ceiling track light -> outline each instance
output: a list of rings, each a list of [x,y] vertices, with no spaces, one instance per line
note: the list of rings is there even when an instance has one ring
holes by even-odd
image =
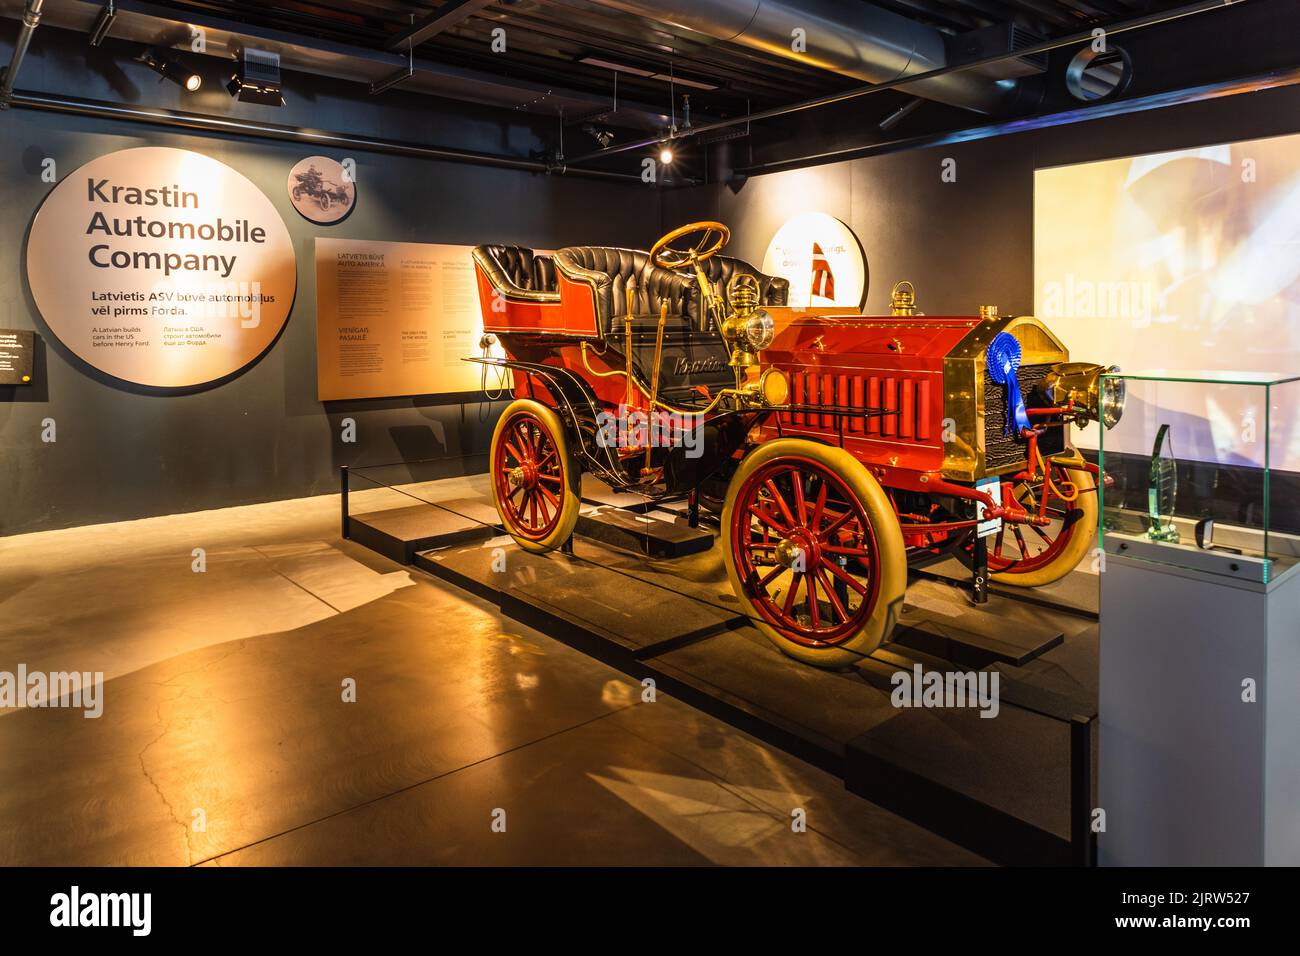
[[[385,78],[371,83],[369,91],[372,96],[378,95],[399,85],[414,76],[413,67],[409,66],[401,69]]]
[[[175,57],[160,49],[152,48],[147,50],[139,57],[139,61],[145,64],[165,79],[172,81],[188,92],[196,92],[202,87],[202,78],[200,74],[186,67]]]
[[[579,63],[613,71],[616,75],[621,73],[640,78],[653,80],[708,91],[718,90],[718,85],[676,77],[670,73],[661,73],[651,70],[596,57],[587,56],[577,59]]]
[[[671,146],[665,143],[659,148],[658,158],[661,165],[669,165],[673,163],[675,157]]]
[[[246,47],[240,52],[236,70],[226,85],[228,92],[239,101],[279,107],[285,105],[281,89],[280,58],[278,53]]]
[[[98,47],[108,34],[117,16],[114,0],[108,0],[98,15],[89,37],[89,46]]]

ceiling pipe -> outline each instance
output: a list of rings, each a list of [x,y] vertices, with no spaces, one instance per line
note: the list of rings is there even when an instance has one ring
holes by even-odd
[[[69,114],[94,118],[136,122],[169,128],[198,131],[209,134],[232,135],[302,143],[331,148],[347,148],[379,153],[548,174],[567,172],[542,161],[513,156],[368,137],[344,133],[233,119],[162,108],[144,108],[78,98],[23,91],[18,91],[11,96],[13,107]],[[640,183],[640,175],[585,168],[569,170],[570,174],[582,177]]]
[[[99,47],[108,35],[116,18],[117,14],[114,4],[114,0],[108,0],[98,15],[90,33],[88,40],[91,47]]]
[[[0,109],[7,109],[12,99],[16,77],[27,52],[32,37],[41,19],[43,0],[27,0],[22,17],[22,22],[9,65],[3,72],[3,78],[0,82]]]
[[[888,132],[901,121],[921,107],[925,101],[920,98],[913,98],[905,103],[892,113],[879,122],[878,127],[882,132]]]
[[[1300,66],[1273,70],[1252,76],[1215,82],[1190,88],[1098,103],[1038,117],[1009,119],[978,127],[843,148],[761,163],[735,167],[734,172],[748,176],[772,173],[902,151],[968,142],[1126,115],[1134,113],[1186,105],[1249,93],[1255,93],[1300,85]]]
[[[208,57],[227,61],[249,46],[280,54],[282,70],[362,84],[367,87],[413,65],[405,51],[398,53],[288,32],[198,11],[167,7],[145,0],[113,0],[112,39],[188,51],[192,28],[203,29]],[[585,114],[603,110],[609,95],[417,58],[413,62],[414,75],[403,84],[402,93],[425,95],[542,115],[553,115],[562,107],[566,113]],[[98,0],[45,0],[41,23],[43,31],[53,28],[92,34],[104,7]],[[620,97],[618,114],[609,121],[641,130],[658,130],[670,121],[667,106]],[[25,0],[0,0],[0,17],[20,19]]]
[[[656,137],[626,142],[568,159],[570,165],[604,159],[619,152],[641,151],[664,143],[721,130],[782,117],[796,113],[836,105],[904,86],[912,87],[913,82],[909,77],[881,83],[876,83],[813,99],[697,125],[689,130],[671,130]],[[1015,57],[1023,57],[1092,42],[1094,38],[1090,30],[1046,41],[1014,52],[987,57],[924,74],[923,79],[934,79],[944,75],[979,69]],[[1108,37],[1225,8],[1230,5],[1243,4],[1251,0],[1198,0],[1188,5],[1171,10],[1142,16],[1108,26],[1105,31]]]
[[[734,43],[827,71],[873,83],[893,82],[909,76],[940,71],[950,65],[942,32],[873,5],[839,0],[593,0],[596,4],[662,22],[719,40]],[[905,90],[918,96],[985,114],[1004,113],[1016,103],[1019,81],[1011,79],[1000,80],[968,72],[944,74],[908,85]]]

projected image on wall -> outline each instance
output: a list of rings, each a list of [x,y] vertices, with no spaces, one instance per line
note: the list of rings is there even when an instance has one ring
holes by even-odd
[[[1035,178],[1035,311],[1080,355],[1103,354],[1127,373],[1281,376],[1300,374],[1300,136],[1289,136],[1039,170]],[[1242,426],[1241,390],[1211,387],[1165,389],[1160,414],[1182,441],[1176,454],[1205,461],[1263,464],[1264,444]],[[1294,407],[1274,407],[1271,425],[1273,466],[1300,472],[1300,416]],[[1096,425],[1075,433],[1081,447],[1097,448]],[[1141,454],[1150,448],[1117,448]],[[1137,406],[1125,414],[1143,414]]]

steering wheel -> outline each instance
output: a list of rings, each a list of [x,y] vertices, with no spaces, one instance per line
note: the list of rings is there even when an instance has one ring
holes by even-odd
[[[713,221],[701,221],[687,224],[673,230],[662,237],[655,243],[650,252],[650,257],[655,266],[672,270],[689,267],[712,257],[726,245],[730,238],[730,230],[725,224]],[[686,249],[678,248],[671,245],[674,241],[697,232],[703,233],[698,242]]]

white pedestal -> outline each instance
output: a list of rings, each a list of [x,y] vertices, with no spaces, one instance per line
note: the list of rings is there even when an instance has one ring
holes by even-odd
[[[1300,583],[1296,567],[1267,584],[1130,557],[1121,536],[1106,534],[1106,568],[1100,576],[1100,804],[1106,815],[1106,830],[1098,836],[1101,865],[1164,866],[1189,865],[1300,865]],[[1256,702],[1243,702],[1243,680],[1255,680]]]

